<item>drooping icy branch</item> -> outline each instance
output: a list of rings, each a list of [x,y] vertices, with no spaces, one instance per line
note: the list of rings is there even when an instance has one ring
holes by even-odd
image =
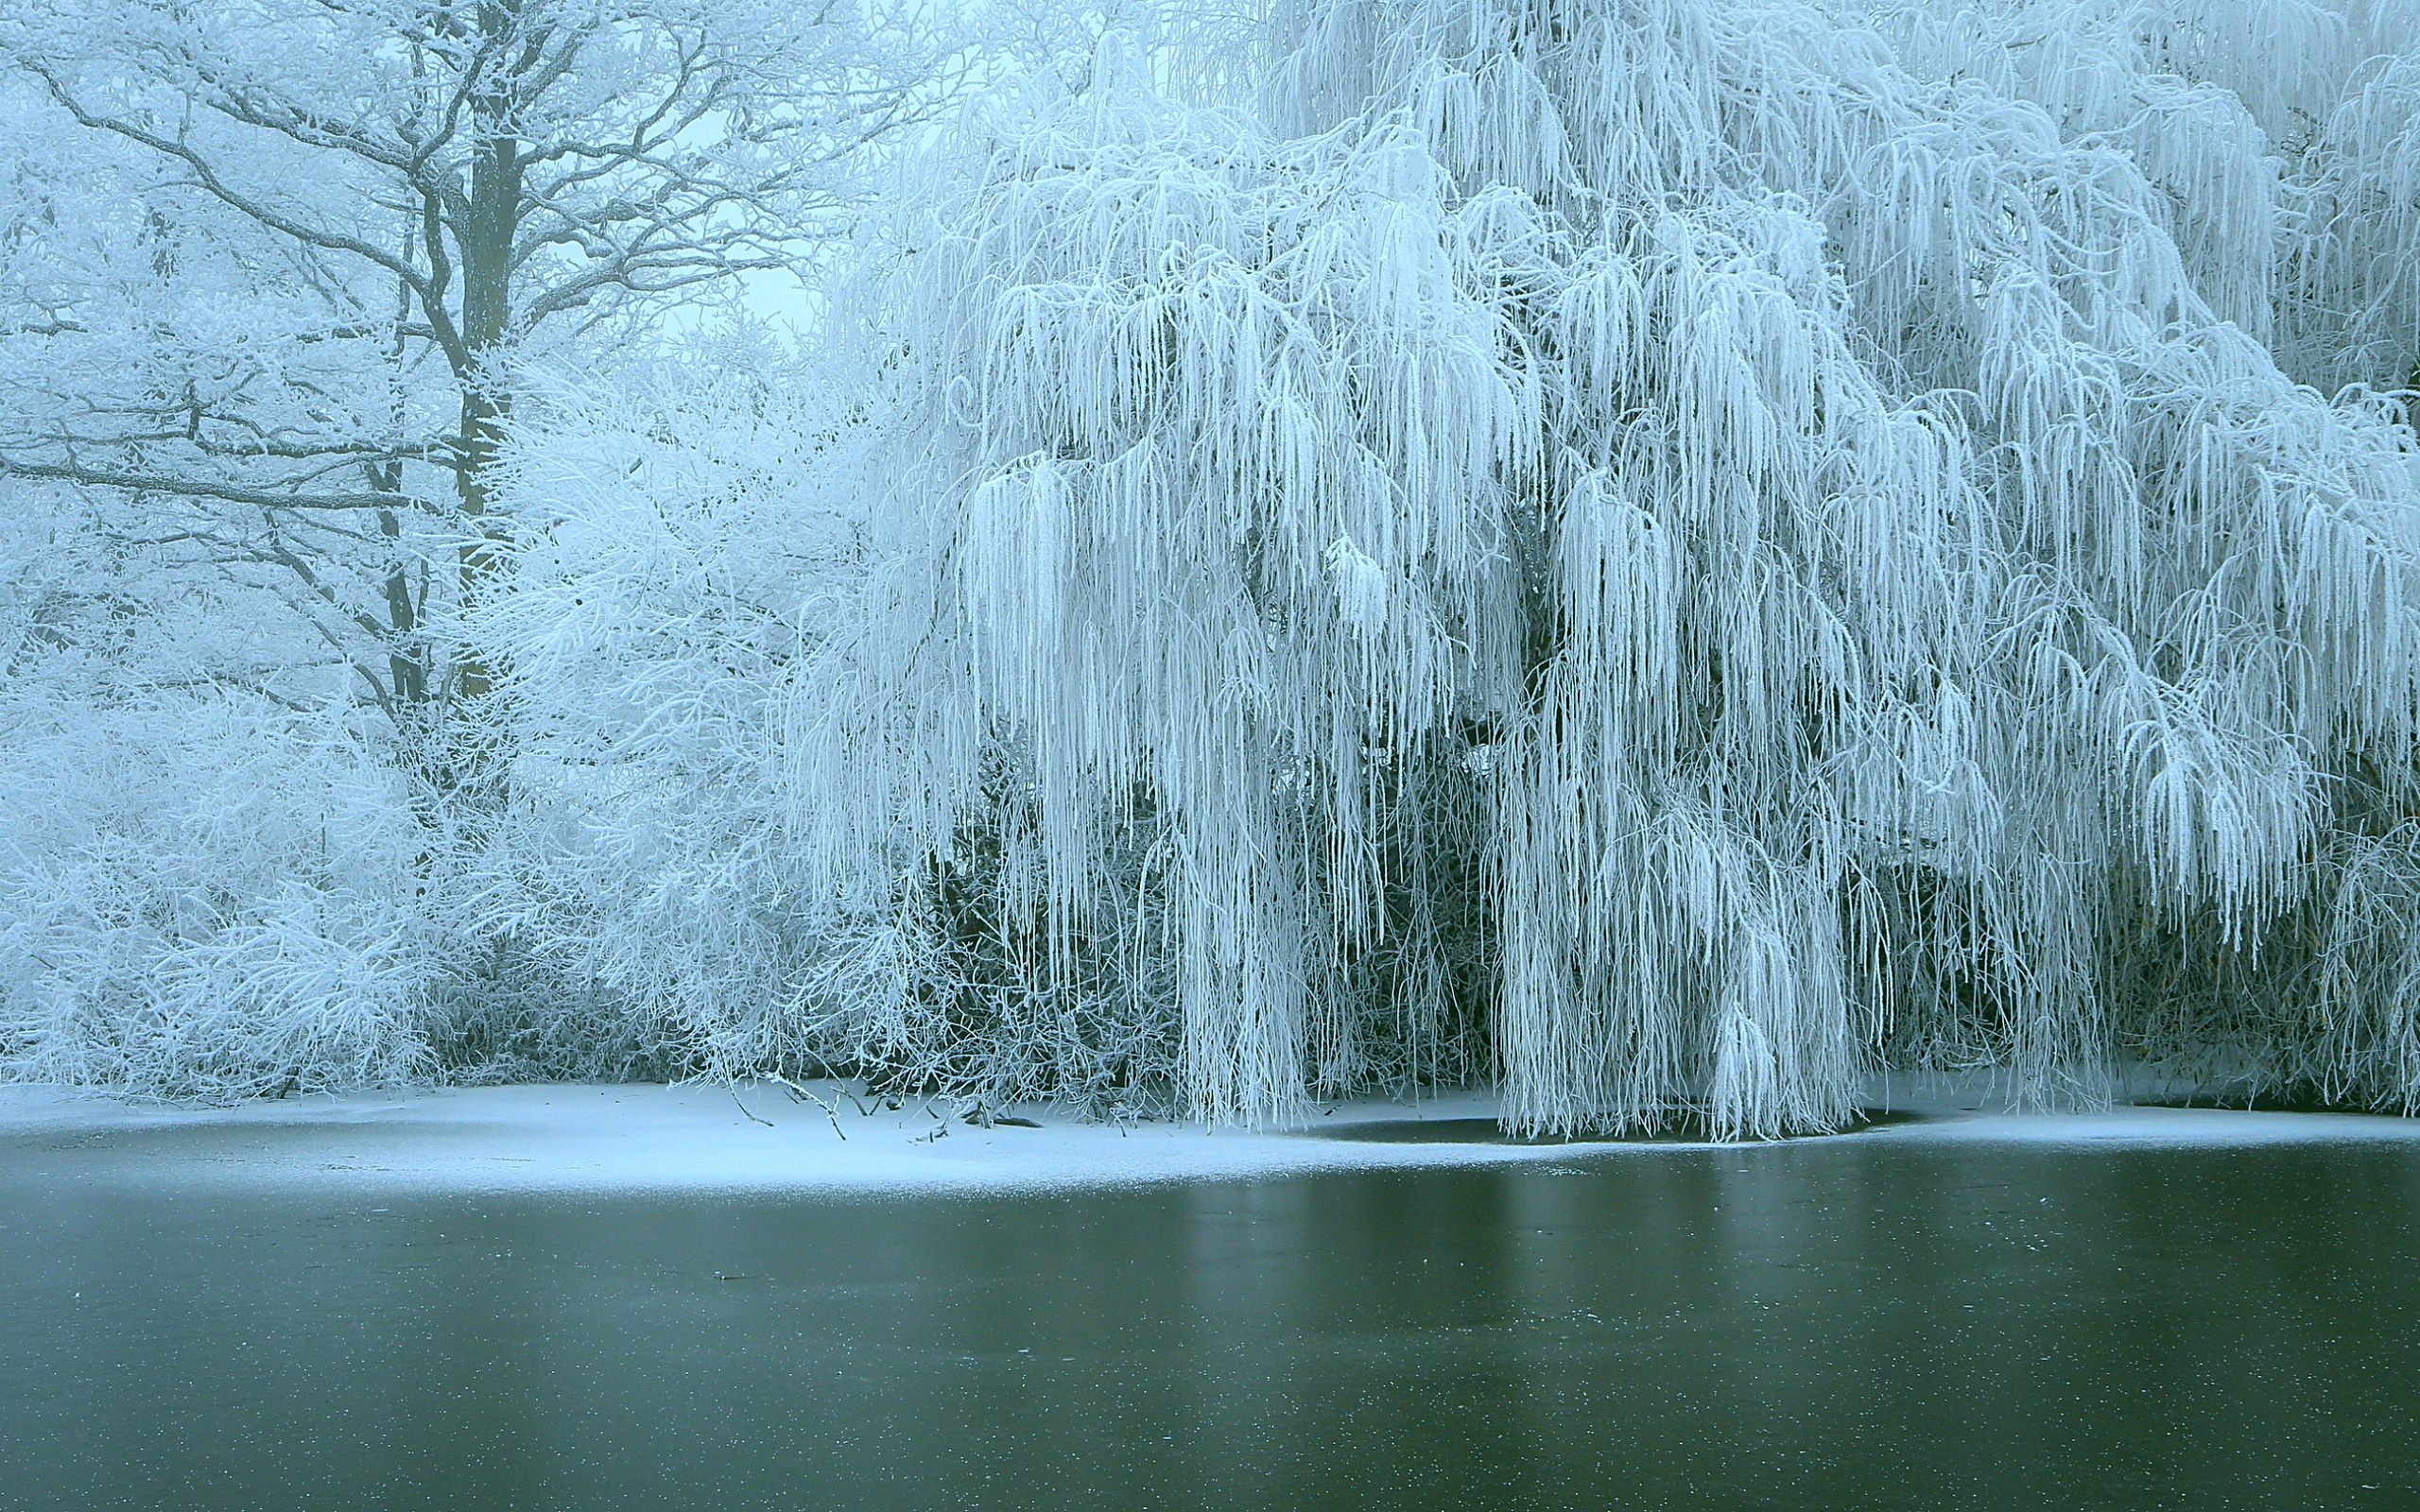
[[[1258,114],[1190,113],[1115,82],[1010,136],[908,227],[896,306],[931,392],[892,559],[796,713],[802,830],[838,885],[953,863],[972,826],[1009,826],[992,918],[1015,917],[1053,967],[1016,989],[1049,1003],[1116,909],[1159,897],[1184,1100],[1207,1118],[1288,1118],[1396,1001],[1392,963],[1436,954],[1437,870],[1484,901],[1495,1057],[1515,1126],[1556,1131],[1701,1116],[1724,1134],[1838,1126],[1888,1046],[2009,1064],[2033,1088],[2089,1087],[2137,1005],[2113,1000],[2113,938],[2137,907],[2237,948],[2313,887],[2312,854],[2344,762],[2408,794],[2420,680],[2412,448],[2388,413],[2297,389],[2269,353],[2283,190],[2258,125],[2276,105],[2151,72],[2142,37],[2089,34],[2059,61],[1935,84],[2000,26],[1856,27],[1815,7],[1581,3],[1298,7],[1272,24],[1269,104]],[[1486,772],[1493,835],[1450,822],[1426,772]],[[1139,824],[1166,855],[1140,878],[1108,860]]]

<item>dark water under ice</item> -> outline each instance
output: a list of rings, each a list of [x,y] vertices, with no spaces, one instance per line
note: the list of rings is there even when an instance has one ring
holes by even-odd
[[[1002,1198],[664,1200],[205,1194],[0,1167],[0,1505],[33,1508],[700,1508],[1557,1507],[2420,1507],[2420,1146],[2357,1143],[2244,1148],[2090,1148],[1852,1139],[1758,1148],[1578,1152],[1532,1167],[1349,1175]]]

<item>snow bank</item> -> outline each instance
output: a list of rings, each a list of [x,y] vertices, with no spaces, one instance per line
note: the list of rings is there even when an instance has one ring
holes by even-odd
[[[1254,1132],[1163,1124],[1123,1129],[1066,1122],[1039,1108],[1019,1110],[1045,1126],[979,1128],[918,1108],[859,1109],[842,1099],[832,1116],[773,1086],[553,1085],[359,1094],[205,1109],[116,1102],[47,1088],[0,1087],[0,1167],[20,1176],[170,1184],[544,1193],[746,1192],[918,1194],[1282,1177],[1344,1170],[1492,1165],[1552,1168],[1585,1160],[1668,1159],[1712,1146],[1672,1141],[1524,1144],[1487,1142],[1481,1123],[1495,1114],[1488,1093],[1455,1093],[1414,1107],[1378,1102],[1340,1105],[1300,1132]],[[1990,1110],[1972,1084],[1890,1089],[1905,1119],[1823,1140],[1727,1146],[1734,1155],[1883,1143],[2240,1146],[2330,1140],[2389,1141],[2420,1148],[2420,1122],[2373,1116],[2139,1108],[2079,1114],[2014,1114]]]

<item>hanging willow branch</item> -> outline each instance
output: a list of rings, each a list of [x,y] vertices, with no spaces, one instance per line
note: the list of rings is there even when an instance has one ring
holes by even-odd
[[[1840,1127],[1881,1063],[2003,1066],[2030,1095],[2100,1095],[2115,1058],[2148,1055],[2411,1109],[2413,1025],[2392,997],[2409,953],[2353,942],[2368,897],[2412,886],[2408,845],[2357,838],[2420,803],[2420,460],[2394,404],[2298,387],[2289,373],[2376,373],[2417,262],[2384,192],[2360,258],[2316,249],[2305,207],[2396,183],[2405,142],[2377,121],[2402,65],[2370,64],[2289,179],[2265,125],[2302,107],[2243,93],[2258,69],[2183,11],[2110,25],[2053,6],[1853,25],[1821,6],[1634,0],[1314,2],[1270,24],[1259,109],[1199,112],[1169,104],[1113,46],[1081,101],[1022,125],[901,224],[890,308],[927,394],[899,450],[886,555],[790,710],[792,837],[900,970],[855,1000],[869,1057],[980,1082],[1015,1047],[1019,1091],[1062,1091],[1077,1047],[1125,1024],[1132,1076],[1208,1120],[1297,1119],[1312,1093],[1493,1071],[1515,1130],[1622,1129],[1690,1119],[1726,1137]],[[2237,986],[2222,1007],[2193,985],[2215,958]]]

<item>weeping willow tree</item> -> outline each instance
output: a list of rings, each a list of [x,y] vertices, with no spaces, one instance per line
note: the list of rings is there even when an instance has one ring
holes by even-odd
[[[2026,1096],[2095,1098],[2127,1062],[2419,1111],[2420,459],[2399,393],[2420,359],[2420,34],[2411,7],[2285,3],[1834,7],[1772,0],[1289,0],[1220,62],[1251,94],[1169,91],[1139,52],[1107,48],[1080,99],[971,125],[974,163],[895,219],[880,318],[912,387],[850,612],[798,676],[785,717],[790,840],[838,903],[809,1000],[867,1066],[894,1082],[1282,1124],[1320,1096],[1472,1077],[1495,1081],[1509,1127],[1536,1134],[1697,1124],[1723,1138],[1839,1128],[1881,1067],[1999,1067]]]

